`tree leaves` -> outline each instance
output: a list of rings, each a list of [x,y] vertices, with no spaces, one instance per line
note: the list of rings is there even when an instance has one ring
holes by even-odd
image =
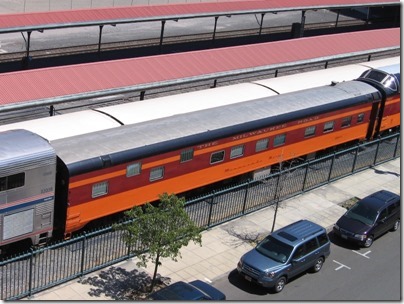
[[[123,238],[126,244],[138,255],[139,261],[137,264],[140,267],[146,267],[148,262],[155,263],[155,268],[151,290],[153,289],[158,266],[161,265],[160,258],[170,258],[176,262],[179,256],[181,259],[180,249],[191,241],[200,246],[202,242],[201,229],[191,220],[184,208],[185,202],[185,198],[179,198],[173,194],[163,193],[160,197],[160,201],[156,206],[149,203],[142,206],[136,206],[124,214],[133,220],[126,224],[115,226],[115,228],[124,231]],[[147,248],[146,252],[139,248]],[[141,247],[137,246],[140,241]]]

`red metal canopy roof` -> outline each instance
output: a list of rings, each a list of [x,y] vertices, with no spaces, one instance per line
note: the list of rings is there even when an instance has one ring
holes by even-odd
[[[159,5],[119,7],[109,8],[83,9],[64,11],[36,12],[0,15],[0,33],[15,31],[24,31],[41,28],[43,29],[105,24],[112,23],[123,23],[166,19],[189,18],[233,14],[242,14],[263,12],[300,10],[328,8],[342,8],[368,6],[398,5],[400,0],[290,0],[286,1],[280,0],[256,0],[224,1],[218,0],[217,2],[199,3],[190,3]]]
[[[139,90],[139,86],[155,83],[162,84],[170,84],[177,83],[181,79],[197,79],[203,75],[222,76],[226,73],[237,73],[274,68],[297,62],[311,62],[334,58],[348,54],[365,54],[372,51],[394,49],[400,49],[400,29],[396,28],[311,37],[258,44],[190,52],[93,63],[15,72],[0,74],[0,110],[4,109],[6,105],[49,99],[51,101],[61,97],[103,91],[109,94],[118,93],[124,89]]]

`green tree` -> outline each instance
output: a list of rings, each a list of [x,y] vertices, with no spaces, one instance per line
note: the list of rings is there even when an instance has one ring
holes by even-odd
[[[151,293],[155,287],[158,268],[161,265],[160,258],[170,258],[177,262],[177,256],[181,258],[180,249],[191,241],[202,246],[201,228],[197,227],[184,209],[185,199],[179,198],[173,194],[164,193],[160,196],[160,201],[155,207],[149,203],[142,206],[136,206],[124,214],[133,220],[128,223],[118,225],[114,228],[124,231],[123,236],[124,242],[131,248],[131,252],[135,253],[140,260],[137,264],[138,267],[146,267],[150,260],[155,266],[150,291]],[[136,245],[141,244],[141,246]]]

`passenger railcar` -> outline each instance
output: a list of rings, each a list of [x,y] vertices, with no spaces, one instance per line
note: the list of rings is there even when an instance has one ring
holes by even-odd
[[[244,102],[120,127],[54,141],[52,145],[60,159],[58,173],[64,173],[60,177],[67,188],[56,203],[59,207],[68,201],[65,231],[67,235],[83,227],[92,220],[158,199],[158,195],[164,192],[179,193],[243,174],[256,172],[265,167],[341,144],[372,137],[373,122],[378,116],[373,107],[382,105],[383,96],[378,89],[361,81],[349,81],[330,86],[321,87]]]
[[[68,236],[94,220],[158,199],[158,195],[164,192],[180,193],[219,181],[245,174],[255,177],[272,165],[298,157],[304,157],[325,149],[349,142],[368,139],[400,126],[400,65],[396,64],[362,73],[357,81],[349,81],[287,93],[287,87],[274,90],[276,83],[270,88],[262,84],[249,84],[250,87],[259,86],[263,96],[249,100],[246,95],[231,102],[232,96],[217,95],[223,103],[217,105],[211,102],[193,106],[184,110],[146,114],[132,111],[133,121],[127,114],[127,105],[98,109],[51,117],[52,125],[46,124],[30,125],[43,133],[42,137],[25,130],[0,132],[0,246],[26,238],[36,245],[55,235]],[[79,116],[91,113],[92,120],[84,123],[76,120]],[[54,131],[65,125],[60,136]],[[150,111],[146,103],[151,101],[143,101],[141,105]],[[262,93],[271,89],[275,94]],[[54,129],[46,132],[46,125]],[[69,133],[69,123],[74,131]],[[155,110],[159,104],[152,103]],[[125,113],[118,112],[118,107]]]
[[[44,243],[53,236],[54,205],[56,174],[56,153],[47,141],[35,134],[25,130],[14,130],[1,133],[0,142],[0,246],[31,238],[32,244]]]

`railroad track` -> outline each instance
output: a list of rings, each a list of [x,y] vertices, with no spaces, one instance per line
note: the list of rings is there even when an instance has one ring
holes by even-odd
[[[252,43],[275,41],[291,38],[292,34],[292,26],[279,26],[277,27],[266,27],[259,31],[259,28],[217,32],[213,37],[213,33],[203,33],[190,35],[174,36],[169,36],[160,41],[160,38],[113,42],[111,43],[103,43],[99,49],[98,44],[91,44],[72,47],[59,47],[50,49],[34,50],[30,50],[30,57],[37,59],[57,57],[79,56],[85,54],[97,53],[101,54],[125,50],[135,50],[134,52],[130,52],[132,57],[165,53],[180,52],[184,50],[192,50],[215,47],[230,46]],[[334,22],[314,23],[306,24],[304,31],[306,36],[311,36],[321,34],[327,34],[357,30],[392,27],[388,22],[377,22],[371,23],[361,20],[345,20],[339,22],[337,26]],[[6,53],[0,54],[0,64],[14,62],[19,62],[26,57],[26,51],[19,51],[21,52]]]

